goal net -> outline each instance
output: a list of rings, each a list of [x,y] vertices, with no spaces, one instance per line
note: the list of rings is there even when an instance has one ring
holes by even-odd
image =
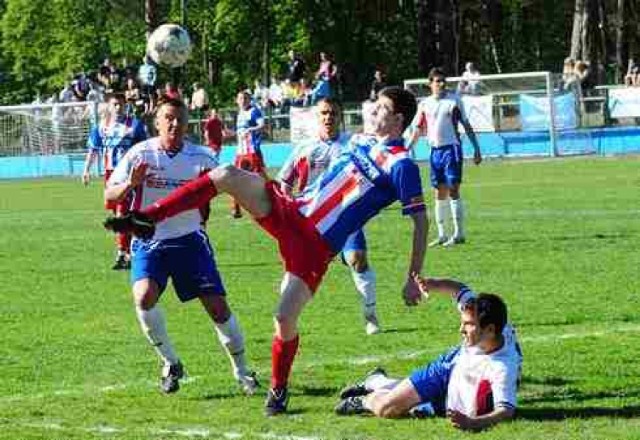
[[[580,91],[574,87],[565,87],[560,77],[549,72],[530,72],[512,74],[480,75],[469,77],[447,77],[447,88],[458,92],[461,99],[468,119],[478,136],[484,155],[496,156],[559,155],[594,153],[596,150],[589,131],[580,128]],[[411,91],[420,99],[428,96],[430,92],[428,79],[405,80],[405,88]],[[470,153],[470,149],[465,148],[465,154]]]
[[[72,153],[84,151],[90,127],[97,120],[98,112],[97,104],[93,102],[78,102],[76,103],[43,104],[8,106],[0,106],[0,157],[36,156],[41,155],[45,156]]]

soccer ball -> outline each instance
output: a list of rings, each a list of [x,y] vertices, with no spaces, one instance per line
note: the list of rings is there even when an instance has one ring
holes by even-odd
[[[188,32],[183,28],[176,24],[163,24],[154,30],[149,37],[147,44],[147,53],[156,63],[175,68],[184,64],[189,57],[191,50],[191,41]]]

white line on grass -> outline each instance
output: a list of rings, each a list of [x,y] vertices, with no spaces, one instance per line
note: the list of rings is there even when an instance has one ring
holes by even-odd
[[[18,422],[11,425],[15,427],[30,428],[48,431],[64,431],[87,432],[106,434],[123,434],[128,432],[150,436],[162,437],[168,435],[175,435],[190,438],[221,438],[229,440],[239,440],[246,437],[253,438],[259,437],[268,440],[322,440],[322,438],[314,436],[282,435],[270,432],[262,433],[244,433],[231,431],[229,432],[220,432],[203,427],[187,427],[175,429],[155,428],[146,430],[144,429],[129,429],[113,426],[101,425],[89,427],[66,425],[62,425],[58,423],[36,423],[30,422],[24,423]]]
[[[528,343],[552,343],[559,340],[578,339],[593,337],[602,337],[618,333],[640,333],[640,324],[622,324],[616,326],[612,326],[602,330],[571,332],[560,334],[552,334],[524,336],[519,337],[524,346]],[[414,351],[404,351],[381,355],[371,355],[351,357],[346,359],[333,359],[325,361],[300,362],[300,367],[305,368],[332,365],[341,365],[345,364],[354,365],[380,364],[386,361],[401,359],[414,359],[432,353],[434,350],[416,350]],[[29,400],[46,399],[57,396],[83,395],[87,392],[87,388],[68,388],[47,393],[25,394],[17,394],[0,397],[0,403],[8,403]],[[148,386],[149,388],[157,386],[155,382],[145,381],[141,382],[123,383],[104,386],[97,389],[98,393],[107,393],[142,385]],[[187,376],[182,383],[191,383],[197,381],[201,376]],[[299,440],[291,438],[290,440]]]

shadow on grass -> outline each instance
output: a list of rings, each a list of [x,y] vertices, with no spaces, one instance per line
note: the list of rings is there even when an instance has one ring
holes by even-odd
[[[572,408],[547,407],[531,408],[521,408],[517,410],[516,419],[520,419],[538,421],[563,420],[568,419],[580,419],[602,417],[629,418],[635,418],[640,417],[640,406],[624,406],[616,408],[612,407],[594,407]]]
[[[391,333],[396,333],[400,334],[407,333],[413,333],[418,331],[422,331],[423,329],[416,327],[409,327],[407,328],[384,328],[380,333],[384,334]]]
[[[586,393],[570,388],[561,391],[557,390],[551,390],[543,393],[537,396],[522,398],[521,401],[524,404],[540,403],[561,402],[569,403],[572,402],[583,402],[591,400],[613,399],[626,398],[636,398],[640,397],[640,389],[633,389],[602,391],[590,393]]]
[[[573,382],[565,378],[553,376],[554,377],[548,377],[538,378],[526,375],[522,377],[522,384],[542,385],[557,386],[564,386],[569,384]]]

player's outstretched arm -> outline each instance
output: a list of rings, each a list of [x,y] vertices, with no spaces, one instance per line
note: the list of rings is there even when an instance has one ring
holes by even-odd
[[[414,223],[411,258],[406,282],[402,292],[406,305],[417,305],[421,298],[421,292],[417,283],[413,275],[421,272],[424,262],[426,251],[427,234],[429,225],[426,211],[422,211],[411,214],[411,217]]]
[[[466,287],[463,283],[452,279],[423,277],[416,273],[414,275],[414,279],[419,288],[421,293],[427,298],[431,293],[437,292],[449,295],[455,300],[459,292]]]

